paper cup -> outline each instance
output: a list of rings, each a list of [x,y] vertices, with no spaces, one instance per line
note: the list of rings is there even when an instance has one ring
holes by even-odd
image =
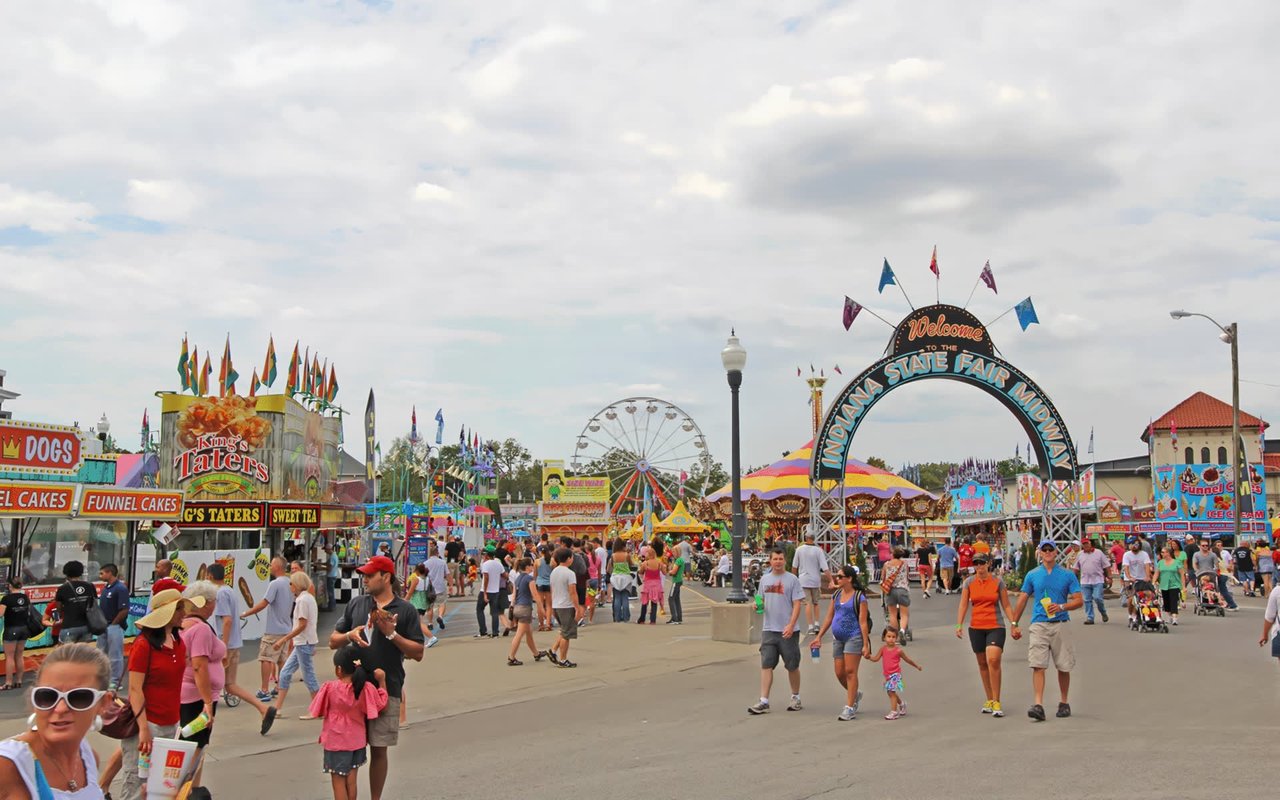
[[[152,741],[151,767],[148,775],[146,797],[150,800],[169,800],[176,797],[181,786],[190,776],[194,769],[197,746],[195,742],[163,738],[157,738]]]

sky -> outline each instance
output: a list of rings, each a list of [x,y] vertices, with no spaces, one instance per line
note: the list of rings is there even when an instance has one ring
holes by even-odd
[[[413,405],[423,428],[442,407],[450,442],[463,424],[486,438],[518,437],[539,458],[572,458],[576,439],[596,411],[627,396],[656,396],[689,412],[716,458],[729,463],[729,392],[718,354],[733,327],[749,354],[741,393],[743,463],[765,464],[809,439],[808,391],[796,367],[851,377],[882,354],[892,329],[865,312],[847,333],[839,322],[845,294],[894,323],[911,309],[894,287],[875,292],[885,257],[912,301],[964,304],[984,263],[990,260],[999,294],[979,285],[970,303],[1007,359],[1034,378],[1056,403],[1083,451],[1092,430],[1099,460],[1142,453],[1145,424],[1199,389],[1230,402],[1230,351],[1205,319],[1170,320],[1168,310],[1181,307],[1239,324],[1243,409],[1280,423],[1280,383],[1273,341],[1280,282],[1280,161],[1273,156],[1280,117],[1268,102],[1279,67],[1280,9],[1270,3],[1080,2],[1062,6],[984,2],[485,3],[94,0],[0,6],[0,320],[0,359],[15,418],[89,425],[105,412],[123,446],[134,446],[144,408],[158,414],[157,391],[175,391],[181,338],[218,355],[228,334],[242,394],[272,335],[283,366],[296,340],[336,366],[349,450],[357,452],[366,393],[376,390],[381,441],[407,433]],[[1013,416],[984,392],[942,380],[897,389],[867,415],[852,452],[902,462],[1008,457],[1027,438]],[[1022,332],[1007,308],[1031,295],[1041,322]],[[942,278],[935,284],[927,263],[936,245]]]

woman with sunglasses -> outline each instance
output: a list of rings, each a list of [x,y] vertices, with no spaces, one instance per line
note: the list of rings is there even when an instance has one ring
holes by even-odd
[[[181,593],[176,589],[164,589],[151,597],[149,613],[135,623],[139,633],[131,648],[128,665],[128,698],[138,724],[138,734],[121,741],[123,779],[122,800],[141,800],[146,779],[139,771],[139,754],[150,755],[154,737],[176,738],[180,720],[180,699],[187,658],[186,647],[179,631],[186,609]],[[205,606],[205,597],[196,596],[184,602],[199,609]]]
[[[977,663],[986,699],[980,712],[997,718],[1005,716],[1001,706],[1002,654],[1007,638],[1001,609],[1010,620],[1014,620],[1007,589],[1003,581],[991,574],[989,566],[990,557],[986,554],[976,554],[973,560],[974,574],[966,579],[962,585],[955,629],[956,638],[963,638],[963,626],[966,614],[971,610],[968,638]],[[1014,639],[1020,638],[1017,621],[1013,621]]]
[[[846,691],[846,703],[837,719],[843,721],[855,720],[862,694],[859,690],[858,671],[862,658],[871,656],[866,596],[858,582],[856,566],[846,565],[835,574],[837,583],[824,623],[810,644],[811,648],[820,644],[827,630],[832,630],[834,667],[836,679]]]
[[[71,800],[99,800],[105,796],[98,784],[97,756],[86,741],[87,733],[101,727],[101,714],[110,702],[108,687],[111,669],[106,655],[93,645],[73,642],[51,650],[40,667],[30,697],[33,710],[30,731],[0,742],[0,788],[4,797],[19,800],[37,800],[49,796]],[[42,795],[42,786],[53,792]]]

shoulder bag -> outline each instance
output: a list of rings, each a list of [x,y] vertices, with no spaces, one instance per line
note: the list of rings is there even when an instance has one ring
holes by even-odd
[[[96,594],[92,594],[90,600],[90,605],[86,612],[86,621],[87,627],[90,633],[96,636],[105,634],[108,628],[109,623],[100,607]],[[90,583],[89,590],[91,593],[95,591]]]

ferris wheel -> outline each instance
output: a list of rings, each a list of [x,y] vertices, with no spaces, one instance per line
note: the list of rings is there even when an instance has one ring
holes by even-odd
[[[590,417],[577,439],[571,466],[578,475],[606,475],[610,478],[612,514],[639,512],[644,506],[647,496],[653,507],[672,508],[690,472],[699,467],[705,474],[711,463],[704,434],[692,417],[673,403],[654,397],[629,397],[609,404]]]

